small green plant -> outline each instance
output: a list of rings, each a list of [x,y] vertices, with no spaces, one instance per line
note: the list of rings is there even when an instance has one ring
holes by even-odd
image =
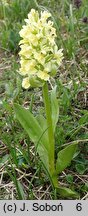
[[[30,87],[42,87],[44,105],[45,107],[45,116],[41,115],[35,116],[30,111],[15,103],[14,108],[17,118],[21,124],[28,134],[31,140],[35,145],[36,152],[38,153],[48,176],[51,182],[53,189],[59,193],[64,196],[77,196],[76,192],[64,187],[60,187],[58,180],[58,174],[62,172],[70,163],[74,155],[77,146],[77,142],[72,143],[63,149],[59,151],[55,157],[55,131],[58,120],[59,112],[59,108],[58,101],[56,93],[56,86],[52,87],[50,94],[49,92],[49,88],[48,84],[55,75],[59,66],[61,65],[63,57],[62,49],[58,50],[55,40],[56,36],[56,31],[53,26],[53,22],[49,19],[52,15],[46,11],[41,12],[41,18],[38,12],[33,9],[28,15],[28,19],[26,19],[26,26],[25,24],[20,32],[20,36],[23,38],[20,42],[21,52],[20,50],[21,66],[18,72],[24,77],[22,83],[23,88],[27,89]]]

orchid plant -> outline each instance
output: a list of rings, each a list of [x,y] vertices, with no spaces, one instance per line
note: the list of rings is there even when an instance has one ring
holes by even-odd
[[[51,78],[55,76],[59,66],[62,64],[63,56],[63,50],[61,49],[58,50],[58,46],[56,44],[56,29],[54,28],[54,24],[51,20],[51,15],[48,11],[44,11],[39,15],[38,11],[32,9],[28,15],[28,19],[25,20],[26,24],[25,24],[20,32],[21,39],[20,44],[20,48],[21,48],[19,53],[20,57],[20,66],[19,73],[23,76],[22,87],[26,89],[33,87],[42,87],[44,105],[45,107],[45,116],[41,115],[35,116],[28,110],[17,104],[14,104],[14,108],[17,118],[21,124],[28,134],[31,140],[35,145],[36,150],[42,162],[53,187],[61,194],[65,196],[69,195],[74,196],[76,193],[70,189],[60,186],[58,180],[58,174],[62,172],[70,163],[76,150],[77,143],[72,144],[59,151],[56,158],[55,153],[55,131],[58,120],[59,113],[59,109],[58,100],[56,94],[56,87],[55,85],[49,93],[48,84]]]

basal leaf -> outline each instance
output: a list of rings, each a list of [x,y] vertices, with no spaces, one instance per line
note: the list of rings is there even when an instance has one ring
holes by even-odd
[[[48,139],[48,131],[47,122],[45,118],[44,119],[43,115],[40,115],[36,116],[36,118],[41,128],[42,128],[43,134],[42,134],[45,140],[46,138],[47,141],[47,149],[49,147],[48,142],[49,142]]]
[[[17,104],[14,104],[14,108],[16,115],[17,118],[25,130],[28,134],[31,140],[36,144],[38,142],[39,138],[42,133],[42,131],[37,121],[34,116],[33,116],[29,110],[27,110],[21,106]]]
[[[58,174],[64,170],[70,163],[76,150],[77,143],[73,144],[71,144],[63,149],[64,150],[59,151],[56,163],[56,171]]]
[[[58,120],[59,114],[59,108],[58,101],[56,95],[56,85],[51,92],[51,109],[52,119],[53,131],[55,132],[56,125]]]
[[[46,168],[49,169],[48,158],[48,145],[46,136],[43,137],[43,130],[41,126],[39,124],[37,120],[29,110],[27,110],[21,106],[17,104],[14,104],[14,108],[16,115],[17,119],[18,119],[22,126],[28,134],[32,142],[34,142],[36,148],[36,144],[38,146],[37,151],[38,152],[40,157],[44,164],[46,164]]]
[[[45,147],[41,145],[40,144],[37,148],[37,151],[39,155],[42,162],[43,162],[44,166],[47,170],[49,173],[49,159],[47,151]]]
[[[45,145],[45,146],[47,150],[46,139],[43,139],[42,133],[43,135],[43,130],[41,126],[39,124],[37,120],[30,111],[17,104],[14,104],[14,108],[16,115],[17,118],[25,130],[28,134],[29,136],[33,143],[34,141],[35,145],[39,142],[38,141],[44,145]],[[41,141],[40,139],[41,137]]]
[[[42,127],[43,131],[47,129],[47,124],[46,119],[42,116],[44,115],[39,114],[41,115],[37,115],[36,118],[40,126]]]

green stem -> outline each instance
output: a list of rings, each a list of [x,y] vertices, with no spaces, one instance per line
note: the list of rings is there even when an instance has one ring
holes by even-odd
[[[55,164],[54,166],[55,158],[55,149],[54,136],[52,124],[51,111],[50,101],[49,99],[48,86],[47,82],[46,82],[43,87],[43,95],[45,108],[47,123],[48,131],[49,147],[49,169],[53,184],[55,185],[53,186],[56,186],[58,182],[57,181],[57,176],[55,174]]]

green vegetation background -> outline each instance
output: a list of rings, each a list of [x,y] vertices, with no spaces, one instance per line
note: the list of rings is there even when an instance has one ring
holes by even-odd
[[[52,13],[52,18],[57,31],[57,43],[59,48],[63,47],[64,57],[63,64],[59,70],[55,79],[58,87],[57,95],[59,102],[59,119],[56,131],[56,153],[66,145],[77,140],[79,144],[76,154],[74,157],[72,162],[66,170],[60,175],[59,180],[60,184],[78,192],[81,198],[85,199],[88,195],[88,144],[88,130],[87,126],[88,122],[88,89],[87,91],[88,73],[88,0],[79,0],[48,0],[39,1],[31,0],[1,0],[0,3],[0,199],[63,199],[52,190],[49,180],[44,173],[42,165],[37,155],[34,158],[35,150],[27,135],[21,127],[17,120],[13,110],[13,103],[14,101],[19,103],[33,111],[34,114],[38,112],[42,114],[44,110],[43,109],[42,96],[41,89],[31,89],[26,91],[21,88],[21,78],[17,72],[19,69],[19,59],[18,55],[19,49],[19,32],[29,11],[34,8],[40,11],[47,9]]]

